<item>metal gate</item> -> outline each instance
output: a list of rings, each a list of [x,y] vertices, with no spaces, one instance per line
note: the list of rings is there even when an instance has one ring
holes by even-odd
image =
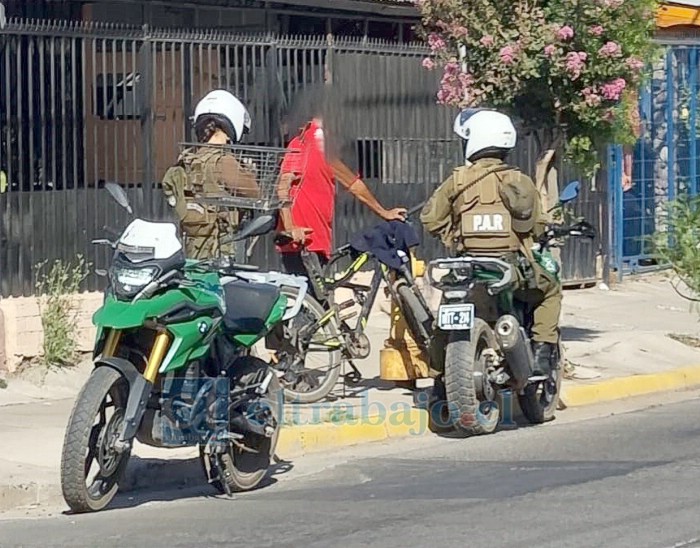
[[[611,248],[613,252],[613,265],[620,275],[659,267],[653,253],[652,240],[655,234],[665,229],[665,207],[668,202],[682,196],[697,196],[700,170],[698,140],[700,117],[698,109],[698,85],[700,54],[700,45],[672,43],[667,45],[663,55],[652,65],[650,79],[640,93],[639,111],[642,122],[641,136],[631,151],[618,146],[609,147],[609,180],[611,200]],[[632,188],[623,187],[625,155],[632,153]]]
[[[158,182],[176,157],[178,142],[192,138],[189,118],[195,101],[211,88],[228,88],[249,105],[254,127],[248,143],[281,145],[297,128],[285,128],[286,115],[297,93],[330,78],[341,105],[336,122],[342,127],[347,147],[343,158],[354,165],[385,206],[410,206],[422,202],[462,159],[460,148],[451,131],[454,112],[434,103],[439,76],[422,68],[423,46],[343,39],[246,36],[206,32],[165,32],[106,25],[13,20],[0,33],[0,169],[3,181],[0,196],[0,296],[32,295],[34,291],[33,266],[46,259],[70,260],[82,253],[97,269],[108,266],[108,250],[91,247],[90,240],[104,236],[104,228],[121,229],[127,218],[102,189],[106,181],[116,181],[129,191],[138,214],[155,220],[169,216]],[[368,210],[342,192],[337,203],[335,239],[340,243],[374,220]],[[569,279],[588,279],[596,275],[590,252],[573,247],[564,252],[564,269]],[[260,241],[251,260],[265,267],[279,266],[271,241]],[[531,174],[535,170],[531,144],[525,138],[517,151],[516,162]],[[427,238],[419,253],[428,259],[443,251],[435,241]],[[91,274],[85,289],[99,289],[103,280]],[[601,203],[599,194],[588,196],[596,209]]]

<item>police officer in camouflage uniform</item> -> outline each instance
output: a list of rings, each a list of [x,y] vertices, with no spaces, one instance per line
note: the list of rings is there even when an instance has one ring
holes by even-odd
[[[195,110],[194,123],[197,140],[205,146],[187,149],[180,154],[176,164],[166,172],[163,182],[163,189],[170,206],[174,208],[180,221],[185,238],[185,247],[188,258],[204,259],[222,255],[233,255],[233,243],[221,245],[220,238],[236,230],[239,222],[239,212],[199,203],[198,198],[213,198],[231,196],[258,198],[259,189],[255,176],[240,163],[227,146],[238,142],[250,131],[251,121],[247,108],[233,95],[226,90],[214,90],[199,102]]]
[[[535,305],[533,335],[536,369],[546,375],[558,362],[559,323],[562,295],[561,286],[555,277],[536,260],[533,250],[536,239],[544,232],[546,220],[543,213],[541,199],[533,181],[519,170],[503,162],[516,143],[516,131],[509,117],[501,113],[483,109],[469,109],[460,113],[455,121],[454,132],[465,140],[466,165],[458,168],[434,193],[421,212],[421,221],[430,233],[441,238],[446,247],[457,254],[499,256],[517,265],[518,255],[524,256],[529,267],[525,279],[520,280],[522,289],[515,292],[515,297]]]

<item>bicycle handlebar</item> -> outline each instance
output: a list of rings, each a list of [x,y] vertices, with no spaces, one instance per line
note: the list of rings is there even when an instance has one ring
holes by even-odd
[[[420,203],[407,210],[406,217],[407,218],[411,217],[412,216],[421,211],[427,202],[428,201],[424,201]]]

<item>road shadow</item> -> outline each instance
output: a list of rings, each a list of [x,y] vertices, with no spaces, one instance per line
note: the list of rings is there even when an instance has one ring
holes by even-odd
[[[115,510],[133,508],[153,502],[168,502],[198,498],[229,500],[235,500],[246,493],[234,494],[233,498],[222,494],[215,488],[207,483],[205,473],[198,458],[168,460],[170,459],[143,458],[132,455],[118,494],[103,512]],[[293,470],[294,466],[292,462],[276,458],[271,465],[264,479],[251,493],[270,487],[276,483],[279,477]],[[66,515],[74,515],[70,510],[62,512]]]
[[[591,342],[600,336],[601,331],[592,329],[582,328],[571,326],[560,326],[562,342],[565,344],[567,342]]]
[[[417,398],[413,397],[415,408],[428,411],[428,427],[431,433],[439,437],[449,439],[466,439],[473,436],[466,435],[452,426],[453,420],[448,413],[448,404],[446,400],[430,393],[432,389],[428,388],[421,391]],[[496,400],[500,409],[499,422],[495,429],[490,435],[502,432],[506,432],[526,428],[536,427],[541,425],[531,423],[522,413],[517,396],[506,397],[501,392]]]

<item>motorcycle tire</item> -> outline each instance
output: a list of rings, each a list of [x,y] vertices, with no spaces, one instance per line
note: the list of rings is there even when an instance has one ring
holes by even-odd
[[[402,283],[397,287],[397,292],[401,302],[399,305],[414,340],[422,350],[426,350],[429,344],[432,325],[432,320],[429,311],[426,310],[411,288],[406,283]]]
[[[440,435],[448,434],[453,431],[451,424],[446,397],[446,390],[444,381],[444,377],[441,375],[435,378],[433,388],[429,395],[428,404],[428,423],[429,429],[432,433]]]
[[[125,412],[128,399],[128,383],[122,375],[111,367],[101,366],[94,370],[80,392],[74,405],[65,435],[61,461],[61,486],[64,499],[73,513],[83,513],[99,511],[106,507],[116,495],[130,456],[128,452],[118,453],[108,445],[119,430]],[[93,482],[86,486],[93,458],[100,468]],[[106,414],[108,397],[113,403],[113,413],[108,420]],[[94,423],[99,416],[100,423]]]
[[[560,367],[555,371],[555,394],[548,396],[545,392],[546,389],[544,383],[530,384],[525,387],[523,394],[518,395],[519,405],[524,417],[532,424],[542,424],[554,420],[560,398],[563,371],[560,363]]]
[[[484,396],[483,389],[479,388],[476,374],[480,374],[482,382],[486,382],[482,358],[484,349],[495,348],[496,343],[493,333],[487,324],[482,320],[477,318],[471,331],[455,331],[450,334],[445,353],[445,370],[444,377],[446,397],[451,427],[461,435],[468,436],[487,434],[491,433],[499,426],[500,410],[495,399],[489,400]]]
[[[251,433],[247,434],[241,442],[249,451],[232,444],[227,452],[221,456],[224,479],[212,481],[212,486],[222,494],[226,494],[227,490],[222,482],[225,481],[231,493],[250,491],[256,488],[264,478],[274,457],[280,432],[284,418],[282,390],[276,375],[273,375],[265,397],[260,400],[262,404],[269,407],[275,417],[277,424],[274,434],[270,437],[264,437]],[[248,357],[237,374],[232,379],[239,387],[257,376],[260,364],[265,363],[255,358]],[[200,446],[200,457],[204,469],[204,459],[208,457]]]

